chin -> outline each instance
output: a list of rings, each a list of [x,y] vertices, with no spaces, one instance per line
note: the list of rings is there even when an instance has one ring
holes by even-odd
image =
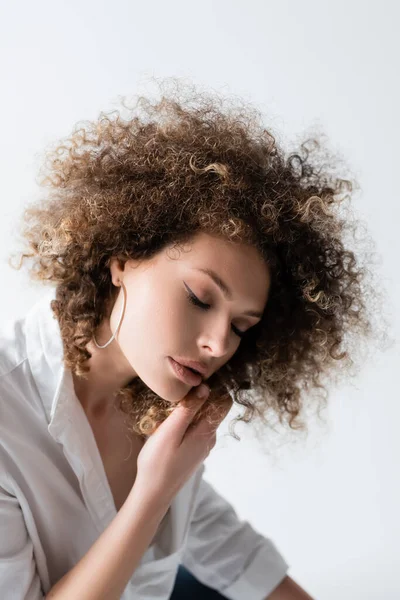
[[[165,401],[173,405],[177,404],[183,400],[190,392],[192,388],[188,389],[185,393],[181,391],[176,397],[176,389],[174,393],[172,390],[168,391],[159,389],[157,389],[157,386],[150,385],[142,378],[143,383],[155,394]]]

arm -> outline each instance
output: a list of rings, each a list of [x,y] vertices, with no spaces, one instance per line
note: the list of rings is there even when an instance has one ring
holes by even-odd
[[[45,597],[33,553],[33,543],[29,536],[22,511],[17,499],[10,489],[0,486],[0,598],[15,598],[26,600],[43,600],[44,598],[58,600],[77,598],[81,600],[119,600],[125,588],[154,536],[161,521],[168,509],[167,503],[150,503],[142,493],[133,487],[127,499],[114,519],[79,562],[54,585]]]
[[[136,489],[134,485],[127,499],[113,520],[88,551],[74,567],[55,584],[47,595],[46,599],[63,600],[74,598],[81,600],[119,600],[125,588],[153,538],[161,521],[168,510],[168,505],[151,503]]]
[[[191,519],[187,541],[181,563],[202,583],[217,590],[221,594],[234,600],[245,598],[263,599],[285,580],[289,566],[272,541],[259,533],[246,521],[239,519],[232,505],[224,498],[205,480],[201,479],[195,506]],[[204,463],[200,469],[204,473]]]
[[[41,587],[41,583],[33,553],[33,543],[27,531],[23,514],[17,498],[13,494],[6,482],[0,488],[0,598],[18,598],[26,600],[42,600],[44,596]],[[4,469],[0,463],[0,470]]]
[[[295,581],[288,576],[286,576],[283,580],[278,586],[271,594],[267,596],[266,600],[313,600]]]

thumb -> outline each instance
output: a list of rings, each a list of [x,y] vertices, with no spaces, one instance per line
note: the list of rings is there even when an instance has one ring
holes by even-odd
[[[210,388],[204,382],[199,386],[191,389],[188,395],[183,398],[177,405],[177,409],[184,409],[183,413],[189,417],[193,418],[207,399],[210,393]]]
[[[174,436],[178,431],[178,436],[183,437],[188,427],[191,423],[200,409],[206,401],[210,392],[210,388],[204,383],[197,387],[192,389],[177,405],[173,411],[164,422],[164,430],[166,429],[174,432]]]

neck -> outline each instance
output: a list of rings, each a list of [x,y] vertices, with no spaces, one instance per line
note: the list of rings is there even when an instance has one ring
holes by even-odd
[[[76,396],[87,414],[93,416],[99,416],[107,414],[115,408],[115,399],[114,394],[122,387],[126,386],[137,375],[119,347],[118,342],[114,339],[109,346],[103,349],[97,348],[93,341],[88,342],[87,349],[91,354],[91,358],[85,363],[90,367],[90,371],[86,375],[87,379],[77,376],[74,372],[72,374]],[[100,331],[98,334],[100,340],[108,335]],[[108,337],[111,337],[111,331]]]

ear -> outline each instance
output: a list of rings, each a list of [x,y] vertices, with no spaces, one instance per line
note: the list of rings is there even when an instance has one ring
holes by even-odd
[[[110,261],[110,270],[112,281],[115,286],[119,287],[120,283],[120,280],[122,280],[122,274],[124,271],[125,263],[116,257],[112,257]]]

